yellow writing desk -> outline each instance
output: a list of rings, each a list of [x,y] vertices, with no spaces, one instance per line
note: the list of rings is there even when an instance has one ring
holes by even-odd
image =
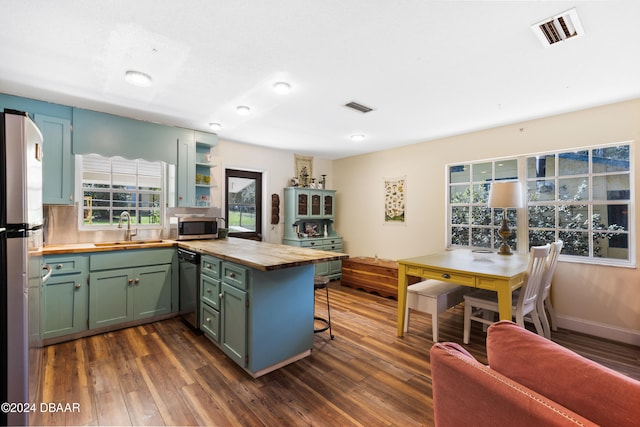
[[[495,253],[477,253],[464,249],[449,250],[418,257],[398,260],[398,337],[403,336],[408,281],[408,276],[413,276],[425,279],[434,279],[471,287],[496,291],[498,296],[499,316],[501,320],[512,320],[512,292],[522,286],[529,261],[529,256],[515,253],[509,256],[502,256]]]

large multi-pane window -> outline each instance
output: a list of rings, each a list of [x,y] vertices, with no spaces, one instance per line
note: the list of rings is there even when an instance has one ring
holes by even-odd
[[[117,225],[122,212],[127,211],[130,215],[132,224],[139,226],[153,226],[158,227],[162,225],[163,166],[162,162],[150,162],[143,160],[130,160],[118,157],[108,158],[92,154],[81,156],[82,182],[83,203],[81,207],[82,211],[82,225],[89,228],[94,227]]]
[[[449,214],[450,228],[449,245],[454,246],[481,248],[498,248],[502,241],[498,233],[502,221],[503,209],[492,209],[487,206],[490,188],[492,181],[512,181],[518,179],[517,159],[505,159],[494,161],[453,165],[449,167]],[[507,209],[507,224],[513,232],[508,240],[511,249],[517,250],[517,211],[513,209]]]
[[[526,157],[526,167],[528,226],[528,237],[530,246],[558,239],[564,242],[562,254],[585,258],[602,258],[630,261],[630,233],[631,183],[630,144],[618,145],[554,153]]]
[[[562,253],[566,259],[589,260],[611,264],[628,264],[632,261],[631,246],[633,233],[630,229],[633,196],[632,191],[631,145],[627,143],[574,150],[553,152],[515,158],[452,165],[448,166],[449,178],[448,212],[449,216],[449,246],[497,249],[502,241],[497,232],[502,218],[502,210],[487,208],[490,183],[501,180],[520,180],[526,190],[526,208],[518,212],[527,217],[519,219],[517,209],[507,209],[508,226],[513,231],[508,241],[511,248],[518,250],[518,235],[529,247],[559,240],[564,242]]]

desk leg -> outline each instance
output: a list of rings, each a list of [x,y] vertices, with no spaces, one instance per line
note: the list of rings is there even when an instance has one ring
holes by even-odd
[[[506,286],[502,288],[497,289],[499,316],[500,320],[512,320],[512,291]]]
[[[406,305],[407,290],[408,282],[408,278],[406,272],[406,266],[400,263],[398,266],[398,319],[397,323],[398,325],[398,337],[403,337],[404,329],[404,325]]]

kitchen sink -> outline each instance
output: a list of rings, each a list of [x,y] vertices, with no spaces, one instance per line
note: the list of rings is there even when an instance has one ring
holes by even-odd
[[[158,243],[162,243],[164,240],[138,240],[134,241],[119,241],[105,242],[93,243],[93,245],[97,247],[118,246],[142,245],[147,244]]]

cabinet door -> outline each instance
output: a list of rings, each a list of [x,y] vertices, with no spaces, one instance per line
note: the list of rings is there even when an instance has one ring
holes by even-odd
[[[171,264],[136,268],[134,272],[132,292],[133,292],[133,307],[134,308],[133,319],[135,320],[164,314],[171,313]]]
[[[124,270],[109,270],[91,273],[90,278],[89,301],[89,325],[90,329],[117,324],[127,321],[133,320],[133,301],[129,289],[133,284],[132,272],[129,268]]]
[[[34,119],[43,135],[43,204],[73,205],[74,175],[75,171],[74,160],[71,150],[71,120],[35,114]]]
[[[318,218],[323,215],[323,200],[322,193],[318,192],[310,192],[310,207],[309,216]]]
[[[221,343],[223,351],[238,364],[243,367],[247,366],[246,360],[247,350],[247,292],[246,292],[222,282],[221,287],[221,308],[220,312],[222,317],[221,332]]]
[[[195,206],[195,162],[196,158],[195,149],[195,142],[192,140],[179,140],[178,145],[177,185],[177,207],[191,207]]]
[[[329,218],[333,219],[335,217],[334,198],[335,194],[332,190],[331,192],[323,192],[323,218]]]
[[[43,329],[42,339],[52,338],[82,331],[87,329],[88,309],[88,291],[86,281],[86,274],[72,274],[59,277],[52,277],[46,284],[43,289],[43,317],[42,321]]]
[[[310,196],[308,192],[296,192],[296,217],[305,217],[309,216],[310,204]]]

